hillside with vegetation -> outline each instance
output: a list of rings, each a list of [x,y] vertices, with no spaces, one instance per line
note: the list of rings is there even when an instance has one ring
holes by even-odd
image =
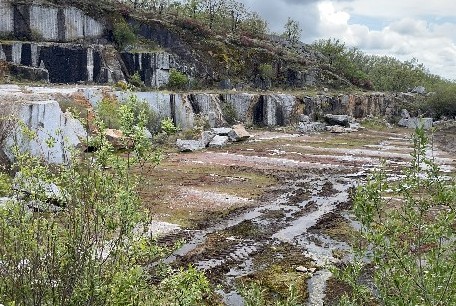
[[[96,2],[84,0],[48,0],[40,3],[47,5],[66,6],[70,5],[78,8],[97,20],[101,20],[106,27],[102,43],[114,45],[119,52],[141,53],[167,51],[177,57],[176,69],[172,69],[168,88],[174,90],[238,89],[249,90],[311,90],[325,88],[347,91],[375,91],[406,92],[418,87],[424,87],[427,92],[436,92],[424,103],[415,107],[420,114],[436,117],[456,115],[456,86],[454,82],[430,73],[426,67],[415,59],[403,62],[388,56],[368,55],[358,49],[349,47],[337,39],[323,39],[307,45],[299,41],[301,30],[298,21],[290,19],[285,23],[282,33],[271,33],[268,28],[268,22],[256,13],[248,10],[241,2],[234,0],[191,0],[179,1],[157,0],[101,0]],[[17,39],[28,41],[39,41],[41,37],[32,31],[21,37],[3,37],[4,40]],[[131,72],[128,80],[141,88],[141,80]],[[26,0],[13,0],[14,6],[35,2]],[[0,68],[0,78],[7,68],[4,62]]]

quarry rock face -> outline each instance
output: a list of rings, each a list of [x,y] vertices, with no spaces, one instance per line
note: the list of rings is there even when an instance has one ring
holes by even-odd
[[[87,15],[78,8],[72,7],[55,6],[40,4],[13,3],[8,0],[0,0],[0,13],[2,17],[0,21],[0,33],[4,35],[17,37],[18,38],[32,40],[39,38],[44,41],[69,42],[81,39],[88,40],[95,40],[100,38],[104,35],[105,27],[102,22],[98,21]]]
[[[0,43],[0,59],[12,64],[15,70],[11,72],[28,80],[56,83],[78,83],[82,82],[103,84],[124,81],[127,77],[122,70],[122,65],[126,66],[130,76],[138,71],[145,85],[156,88],[164,86],[168,83],[170,70],[173,62],[171,55],[165,52],[151,53],[123,53],[122,57],[125,61],[121,63],[116,55],[117,51],[111,46],[94,45],[88,46],[80,44],[66,43],[41,43],[16,41]]]
[[[174,60],[170,53],[164,52],[140,53],[133,53],[123,52],[121,55],[124,63],[130,75],[133,75],[137,72],[139,72],[142,80],[146,86],[151,87],[159,88],[167,85],[169,80],[169,70],[174,67]]]
[[[162,87],[168,83],[170,69],[178,65],[171,54],[164,52],[124,53],[120,54],[112,45],[105,45],[109,38],[104,20],[95,20],[76,7],[68,6],[49,5],[41,3],[14,3],[8,0],[0,0],[0,36],[9,37],[22,41],[0,42],[0,59],[12,64],[10,74],[25,80],[58,83],[87,83],[110,84],[125,80],[138,71],[145,86],[155,88]]]

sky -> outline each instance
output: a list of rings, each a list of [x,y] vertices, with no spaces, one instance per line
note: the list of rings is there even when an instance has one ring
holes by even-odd
[[[401,60],[408,60],[415,58],[426,66],[430,72],[451,80],[456,80],[456,0],[336,0],[332,1],[322,0],[240,0],[249,10],[258,12],[268,23],[270,31],[282,34],[286,20],[290,17],[299,22],[302,31],[301,40],[306,43],[310,43],[318,39],[336,38],[342,41],[348,46],[356,47],[368,54],[386,55],[395,57]]]

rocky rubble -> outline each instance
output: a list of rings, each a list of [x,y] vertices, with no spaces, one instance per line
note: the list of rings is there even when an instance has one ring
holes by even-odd
[[[344,133],[355,132],[362,128],[359,123],[355,122],[353,118],[347,115],[339,115],[327,114],[323,117],[325,122],[312,122],[309,116],[303,115],[300,116],[300,121],[298,125],[297,131],[300,133],[315,133],[319,132],[328,131],[332,133]]]
[[[188,139],[190,140],[177,139],[176,144],[177,148],[182,152],[191,152],[201,150],[207,147],[215,148],[219,148],[223,147],[227,145],[231,142],[237,142],[246,140],[250,138],[250,134],[246,131],[244,125],[239,124],[229,128],[224,127],[220,128],[213,128],[209,131],[202,132],[200,138],[197,140]]]

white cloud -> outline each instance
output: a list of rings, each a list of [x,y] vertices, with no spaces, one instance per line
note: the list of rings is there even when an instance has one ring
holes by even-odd
[[[391,19],[402,18],[405,16],[411,17],[428,16],[456,16],[456,1],[452,0],[437,0],[433,1],[427,0],[352,0],[354,1],[334,2],[336,8],[340,10],[347,11],[351,14],[373,17],[379,17],[385,19]]]
[[[337,38],[352,46],[356,46],[367,53],[393,56],[403,60],[408,60],[415,57],[434,73],[450,79],[456,79],[456,0],[438,0],[434,1],[426,0],[241,0],[250,8],[260,13],[268,22],[272,31],[281,32],[288,17],[299,21],[303,30],[302,35],[302,40],[309,43],[320,38]]]
[[[455,42],[456,24],[450,23],[436,24],[423,19],[406,17],[396,18],[379,30],[372,30],[364,24],[351,24],[349,10],[342,10],[333,2],[323,2],[318,5],[318,10],[320,15],[319,34],[322,38],[334,37],[340,39],[350,46],[355,46],[368,53],[373,54],[394,56],[402,60],[409,60],[415,57],[426,66],[431,72],[450,79],[456,79],[456,46]],[[392,0],[384,1],[392,6]]]

